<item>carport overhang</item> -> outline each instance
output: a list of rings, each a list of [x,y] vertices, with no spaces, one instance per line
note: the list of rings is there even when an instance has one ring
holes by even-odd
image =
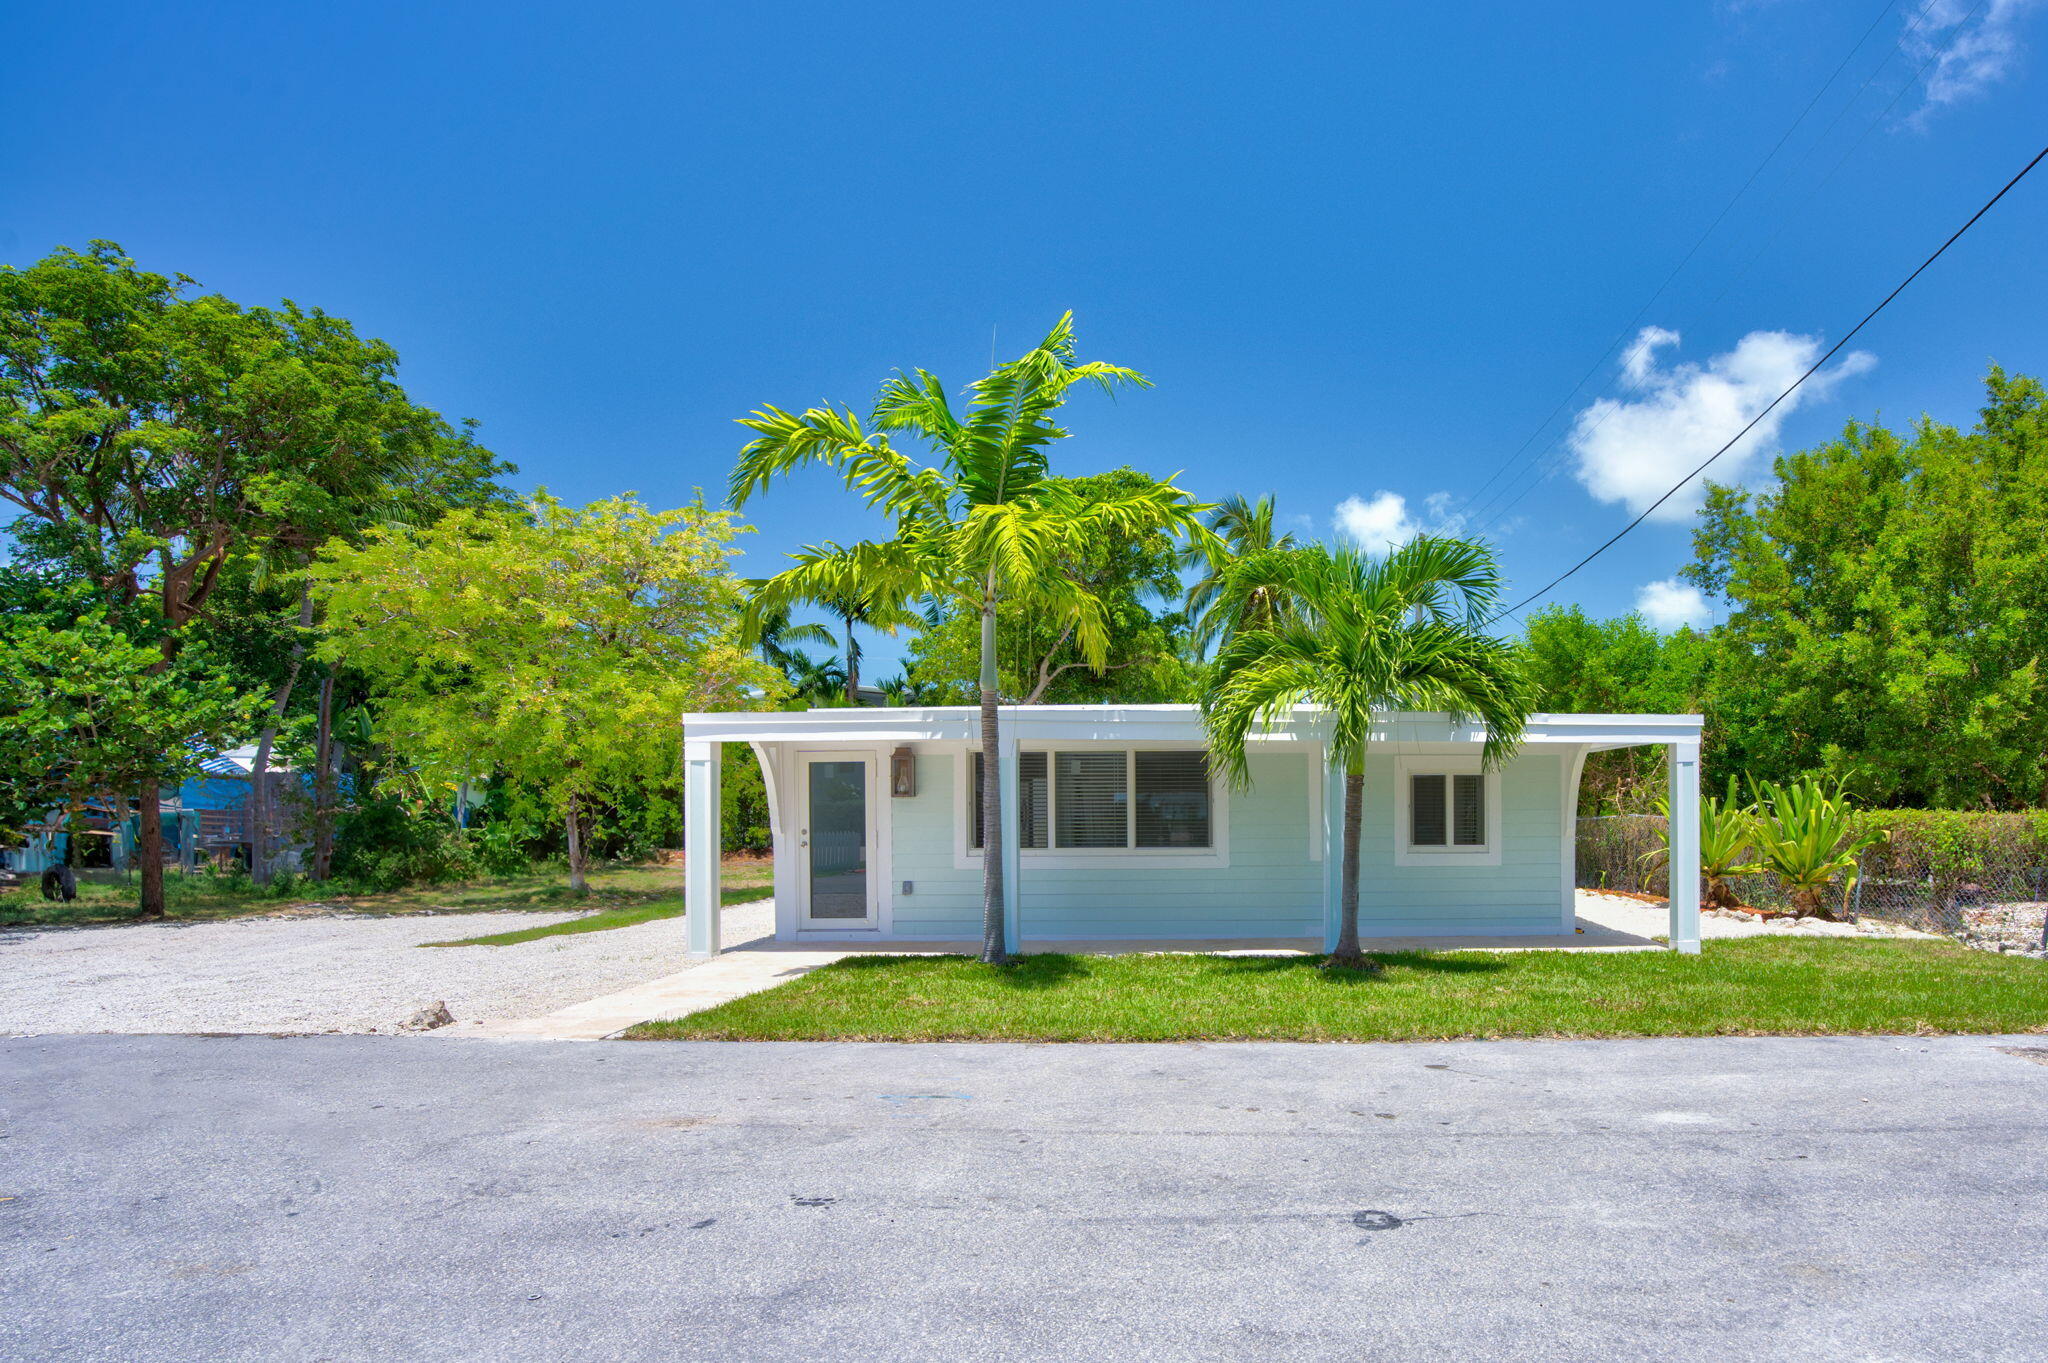
[[[776,766],[763,750],[774,745],[828,741],[867,745],[979,742],[979,709],[959,707],[860,707],[783,711],[698,713],[684,716],[687,947],[692,958],[716,955],[721,949],[719,748],[725,743],[747,743],[761,759],[774,811]],[[1560,751],[1565,757],[1566,778],[1562,817],[1566,887],[1569,892],[1579,773],[1587,753],[1657,745],[1665,748],[1669,817],[1669,946],[1686,955],[1699,952],[1699,762],[1703,718],[1698,715],[1536,714],[1528,720],[1522,746]],[[1012,766],[1020,741],[1203,741],[1201,711],[1193,705],[1042,705],[998,707],[999,768]],[[1485,726],[1439,713],[1396,712],[1376,718],[1371,743],[1406,753],[1475,753],[1486,742]],[[1305,745],[1327,752],[1327,716],[1319,708],[1300,706],[1253,737],[1260,744]],[[1018,879],[1015,792],[1003,783],[1005,887],[1014,943]],[[1325,759],[1325,820],[1342,808],[1342,774]],[[783,829],[772,830],[780,847]]]

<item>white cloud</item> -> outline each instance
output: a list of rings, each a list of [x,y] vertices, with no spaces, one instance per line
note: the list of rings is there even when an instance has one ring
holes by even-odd
[[[1580,412],[1567,436],[1578,479],[1600,501],[1624,503],[1638,514],[1727,442],[1825,352],[1821,338],[1774,331],[1752,331],[1727,352],[1700,363],[1660,365],[1657,351],[1679,344],[1678,333],[1654,326],[1644,328],[1622,363],[1629,390],[1620,398],[1602,398]],[[1758,457],[1773,451],[1784,419],[1806,401],[1823,397],[1842,379],[1867,371],[1876,361],[1868,352],[1854,351],[1814,377],[1780,403],[1706,473],[1717,482],[1735,482]],[[1701,502],[1700,480],[1695,479],[1656,510],[1652,519],[1679,522],[1691,516]]]
[[[2010,75],[2024,50],[2018,34],[2019,21],[2037,0],[1973,0],[1927,0],[1915,19],[1909,19],[1899,45],[1916,70],[1939,52],[1926,74],[1924,101],[1911,120],[1922,123],[1935,110],[1973,97]]]
[[[1646,583],[1637,593],[1635,608],[1652,627],[1662,632],[1670,632],[1682,626],[1701,628],[1710,620],[1712,610],[1700,589],[1672,578]]]
[[[1455,535],[1463,531],[1466,515],[1451,511],[1456,497],[1444,490],[1424,497],[1420,519],[1411,513],[1405,496],[1382,489],[1369,498],[1347,497],[1335,508],[1335,522],[1338,532],[1371,554],[1384,554],[1422,534]]]

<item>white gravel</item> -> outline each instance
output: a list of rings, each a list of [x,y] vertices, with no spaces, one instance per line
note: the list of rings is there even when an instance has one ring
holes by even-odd
[[[0,931],[0,1033],[391,1032],[422,1007],[444,1000],[459,1025],[536,1016],[685,969],[685,920],[680,916],[625,928],[544,938],[511,946],[420,949],[421,944],[539,926],[580,916],[573,913],[506,912],[389,916],[337,912],[269,915],[217,921]],[[773,904],[766,900],[725,909],[722,934],[728,946],[773,933]]]
[[[1859,923],[1826,921],[1817,918],[1764,920],[1753,915],[1706,910],[1701,914],[1701,938],[1708,939],[1767,936],[1925,937],[1929,934],[1871,919]],[[1581,889],[1577,892],[1576,914],[1582,925],[1595,925],[1646,938],[1669,934],[1668,908],[1662,903],[1652,904],[1628,897]]]

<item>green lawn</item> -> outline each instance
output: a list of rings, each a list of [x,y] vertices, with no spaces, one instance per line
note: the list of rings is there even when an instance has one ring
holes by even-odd
[[[865,956],[850,958],[766,991],[679,1020],[644,1023],[627,1034],[638,1039],[975,1041],[1424,1040],[1465,1038],[2048,1031],[2048,964],[1927,941],[1748,939],[1708,943],[1698,958],[1665,953],[1405,952],[1381,954],[1385,973],[1325,972],[1312,957],[1034,955],[1010,967],[989,967],[964,957]]]
[[[655,910],[649,918],[682,911],[683,868],[666,865],[606,866],[590,873],[591,892],[581,897],[570,894],[563,869],[538,870],[534,873],[372,893],[360,892],[343,885],[300,884],[287,896],[257,890],[243,877],[169,871],[166,877],[170,918],[178,922],[333,908],[376,914],[444,913],[585,908],[601,911]],[[42,900],[35,877],[0,897],[0,927],[131,922],[138,916],[135,883],[80,881],[80,898],[69,905]],[[772,863],[766,859],[729,857],[721,872],[729,904],[735,892],[759,889],[764,896],[772,880]]]
[[[577,934],[619,928],[682,915],[685,910],[684,897],[677,895],[634,906],[602,910],[586,916],[545,925],[474,937],[419,944],[428,947],[500,946],[512,945],[551,936]],[[729,906],[762,900],[773,895],[772,884],[733,888],[729,878],[721,893],[721,905]]]

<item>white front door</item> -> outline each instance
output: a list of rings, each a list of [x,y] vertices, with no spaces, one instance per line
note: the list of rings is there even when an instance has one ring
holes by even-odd
[[[809,929],[865,930],[876,927],[877,882],[875,876],[874,759],[870,753],[803,753],[798,835],[802,927]]]

